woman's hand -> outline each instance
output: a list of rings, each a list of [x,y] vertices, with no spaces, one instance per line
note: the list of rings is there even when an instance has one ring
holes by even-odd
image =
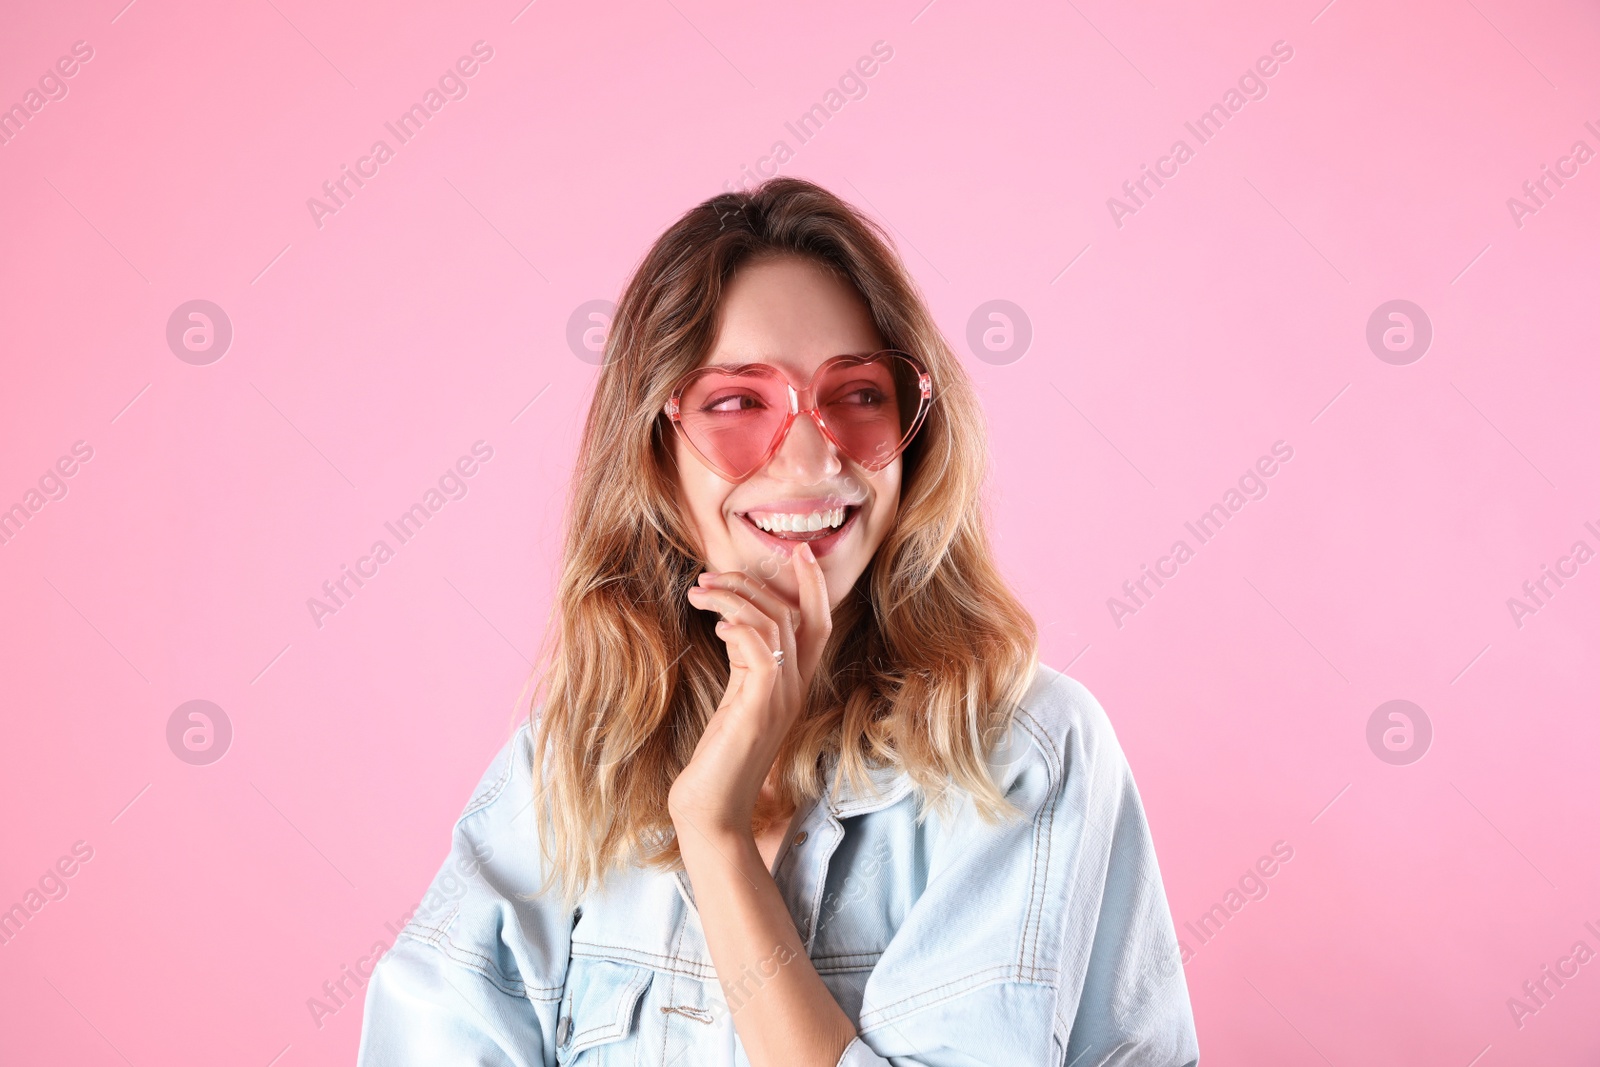
[[[794,607],[765,582],[745,571],[702,574],[699,586],[689,589],[688,598],[695,607],[717,611],[724,617],[716,628],[727,649],[731,670],[728,686],[692,757],[669,791],[668,810],[681,839],[690,827],[709,838],[726,835],[750,836],[758,796],[781,744],[796,719],[833,624],[825,577],[808,545],[802,542],[788,557],[797,579],[800,604]],[[771,651],[783,649],[783,666],[778,666]]]
[[[789,557],[799,588],[799,606],[791,605],[764,582],[745,571],[702,576],[703,585],[688,592],[690,603],[725,617],[716,630],[726,644],[731,669],[729,683],[690,760],[670,789],[668,803],[707,946],[747,1057],[755,1067],[833,1067],[856,1035],[855,1028],[814,968],[783,897],[754,840],[751,818],[777,752],[796,719],[832,628],[831,609],[824,574],[804,542]],[[730,977],[758,973],[766,981],[747,999]],[[772,657],[774,648],[785,652],[781,668]]]

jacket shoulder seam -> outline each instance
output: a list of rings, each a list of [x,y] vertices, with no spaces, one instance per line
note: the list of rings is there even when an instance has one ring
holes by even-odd
[[[514,774],[522,747],[523,736],[530,730],[530,724],[524,720],[504,746],[506,755],[505,763],[497,780],[481,790],[472,797],[456,822],[457,826],[490,805],[501,796]]]
[[[421,927],[407,926],[396,940],[409,940],[428,946],[451,963],[464,970],[478,974],[505,995],[531,1000],[556,1001],[560,999],[562,987],[558,985],[549,987],[533,986],[502,974],[489,957],[461,947],[451,940],[446,929],[442,927]]]

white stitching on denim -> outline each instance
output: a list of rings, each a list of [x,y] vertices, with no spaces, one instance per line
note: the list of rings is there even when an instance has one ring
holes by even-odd
[[[1023,975],[1015,964],[1005,964],[983,969],[943,983],[863,1013],[858,1022],[859,1030],[863,1032],[888,1025],[897,1019],[918,1012],[963,995],[975,992],[990,986],[1006,984],[1039,985],[1054,989],[1059,980],[1059,973],[1053,970],[1041,970],[1040,975],[1045,980],[1036,980]],[[924,1003],[913,1003],[940,993],[945,994]],[[889,1009],[913,1005],[892,1014]]]
[[[584,943],[573,941],[570,955],[580,958],[598,959],[643,966],[662,973],[677,974],[702,980],[715,978],[715,967],[708,963],[704,964],[678,956],[667,956],[646,951],[618,946]]]
[[[435,931],[433,937],[424,936],[419,933],[403,932],[402,937],[430,947],[448,961],[483,978],[500,991],[510,996],[542,1001],[559,1001],[560,987],[528,987],[520,981],[512,981],[499,974],[497,968],[485,969],[479,966],[470,958],[474,954],[464,953],[457,946],[445,940],[443,931]],[[553,992],[557,995],[553,997],[546,995]]]
[[[612,1040],[620,1038],[629,1032],[629,1022],[640,997],[653,978],[652,972],[647,969],[640,969],[621,990],[616,1002],[617,1009],[616,1016],[609,1022],[595,1024],[584,1030],[575,1032],[569,1029],[568,1044],[581,1043],[585,1035],[600,1035]],[[569,1008],[569,1020],[572,1015]]]
[[[1049,774],[1047,765],[1048,786],[1045,801],[1033,821],[1033,832],[1029,898],[1019,950],[1018,965],[1037,972],[1038,935],[1043,922],[1043,894],[1041,883],[1048,884],[1052,843],[1050,839],[1056,802],[1053,798],[1059,784],[1064,780]],[[1019,707],[1016,721],[1042,751],[1053,755],[1050,748],[1039,740],[1036,730],[1048,737],[1048,733],[1033,715]],[[1040,851],[1041,841],[1045,854],[1042,871],[1040,865]],[[1032,963],[1027,962],[1030,942],[1032,942]],[[1046,823],[1041,834],[1041,823]]]
[[[677,957],[689,924],[690,909],[686,906],[680,911],[677,927],[673,939],[671,948],[674,958]],[[665,1064],[669,1037],[669,1029],[663,1019],[662,1033],[661,1062]],[[670,978],[668,987],[665,993],[665,999],[671,1000],[676,992],[677,974],[673,973]]]
[[[525,720],[513,734],[506,755],[506,763],[498,780],[469,801],[458,820],[457,824],[485,807],[500,795],[512,776],[516,765],[518,755],[522,748],[520,740],[531,726]]]

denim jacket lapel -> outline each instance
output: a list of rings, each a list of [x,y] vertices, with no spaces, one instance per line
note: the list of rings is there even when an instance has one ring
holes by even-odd
[[[913,789],[914,783],[908,775],[895,766],[868,767],[867,775],[869,784],[866,789],[857,789],[847,776],[837,775],[839,760],[835,753],[827,757],[824,773],[828,788],[824,797],[803,819],[797,829],[814,835],[826,824],[832,831],[833,841],[822,854],[820,870],[814,873],[819,885],[826,880],[829,860],[845,832],[840,819],[870,814],[883,810],[903,799]],[[691,882],[681,866],[673,872],[676,886],[687,907],[693,911],[696,907]]]

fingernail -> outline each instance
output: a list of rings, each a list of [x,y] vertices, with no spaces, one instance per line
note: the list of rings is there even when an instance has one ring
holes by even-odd
[[[712,574],[709,572],[705,572],[700,574],[697,580],[699,585],[704,586],[711,584],[712,578]]]
[[[815,557],[808,542],[801,542],[800,550],[804,552],[805,556],[808,561],[815,562]]]

